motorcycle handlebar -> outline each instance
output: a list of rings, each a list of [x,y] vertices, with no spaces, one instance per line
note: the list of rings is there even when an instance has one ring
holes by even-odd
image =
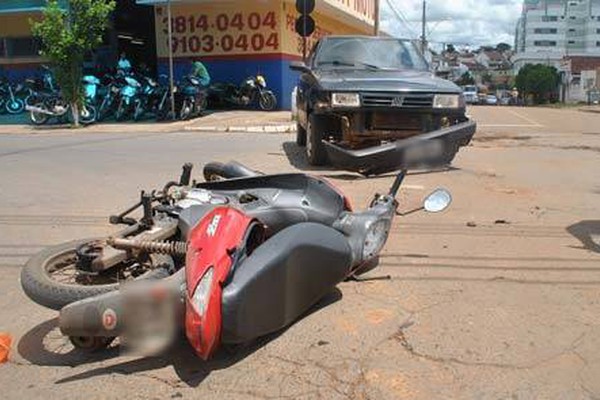
[[[396,176],[394,181],[390,189],[389,194],[390,196],[395,197],[406,175],[407,170],[401,170]]]

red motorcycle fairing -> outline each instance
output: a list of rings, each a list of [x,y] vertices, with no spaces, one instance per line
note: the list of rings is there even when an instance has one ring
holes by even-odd
[[[238,210],[230,207],[217,207],[206,215],[191,231],[186,258],[186,302],[185,325],[186,335],[198,356],[205,360],[209,358],[218,347],[220,343],[222,319],[221,312],[221,303],[222,289],[236,260],[236,254],[243,249],[251,230],[258,225],[255,220]],[[194,300],[195,290],[208,291],[206,298],[202,303],[203,310],[199,309],[198,300]],[[200,283],[206,274],[211,274],[212,278],[206,287],[199,288]]]

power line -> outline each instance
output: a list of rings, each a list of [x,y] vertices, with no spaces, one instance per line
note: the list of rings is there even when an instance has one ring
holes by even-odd
[[[413,39],[417,38],[418,35],[416,33],[407,21],[406,17],[404,15],[401,11],[397,9],[391,0],[386,0],[387,3],[389,7],[395,15],[400,22],[401,22],[412,37]]]

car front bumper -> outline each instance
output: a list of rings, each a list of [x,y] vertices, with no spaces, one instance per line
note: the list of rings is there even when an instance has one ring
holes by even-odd
[[[450,152],[455,152],[459,147],[468,145],[476,130],[476,123],[472,121],[467,121],[452,126],[406,138],[389,143],[357,150],[347,149],[327,141],[323,141],[331,164],[336,167],[365,174],[379,174],[406,168],[412,168],[426,166],[439,166],[446,162],[445,156]]]

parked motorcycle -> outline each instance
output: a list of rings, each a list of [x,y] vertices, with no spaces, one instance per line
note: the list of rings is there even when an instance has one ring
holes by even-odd
[[[35,125],[43,125],[47,123],[53,118],[57,119],[59,121],[68,121],[71,116],[71,106],[58,93],[56,94],[49,94],[42,98],[41,101],[34,105],[30,106],[26,106],[26,110],[30,112],[30,120]],[[96,108],[91,104],[87,102],[84,102],[79,111],[79,120],[82,125],[88,125],[93,123],[96,121],[97,113]]]
[[[110,218],[111,223],[129,225],[109,238],[74,241],[46,249],[32,258],[22,270],[21,280],[24,291],[35,302],[53,309],[60,309],[59,327],[77,348],[97,350],[109,345],[116,336],[124,335],[143,347],[150,342],[155,350],[164,347],[172,338],[169,334],[157,342],[156,328],[164,335],[166,329],[172,331],[181,320],[187,337],[198,356],[206,360],[222,345],[245,343],[290,325],[343,280],[363,274],[376,266],[379,254],[387,239],[398,204],[395,198],[406,172],[399,172],[387,194],[375,196],[366,211],[353,211],[349,199],[326,181],[304,174],[263,175],[236,163],[223,164],[211,163],[204,167],[205,183],[191,183],[191,164],[186,164],[178,181],[168,182],[162,190],[142,193],[138,203],[123,213]],[[423,209],[433,212],[443,211],[451,201],[450,193],[439,188],[425,199]],[[128,215],[140,207],[144,210],[140,220],[133,219]]]
[[[209,91],[209,105],[216,107],[249,107],[258,104],[261,110],[269,111],[274,109],[277,105],[277,99],[275,95],[271,90],[267,89],[267,84],[264,76],[259,74],[253,77],[249,77],[243,81],[239,87],[233,84],[219,83],[211,85]]]
[[[109,117],[115,113],[120,102],[120,92],[124,84],[113,76],[111,75],[105,75],[103,78],[103,88],[98,107],[98,121],[102,121]]]
[[[142,85],[138,95],[134,101],[135,103],[133,115],[133,119],[137,121],[141,120],[144,116],[146,114],[154,111],[157,101],[157,97],[159,93],[159,84],[153,79],[145,76],[140,78]]]
[[[115,119],[118,121],[123,121],[130,116],[133,116],[136,105],[136,100],[141,92],[142,85],[136,77],[132,75],[122,75],[117,78],[121,81],[121,86],[119,94],[119,102],[115,114]]]
[[[177,91],[175,94],[176,108],[178,112],[180,120],[186,120],[198,116],[200,116],[207,106],[207,92],[199,79],[193,76],[186,76],[177,86]]]

